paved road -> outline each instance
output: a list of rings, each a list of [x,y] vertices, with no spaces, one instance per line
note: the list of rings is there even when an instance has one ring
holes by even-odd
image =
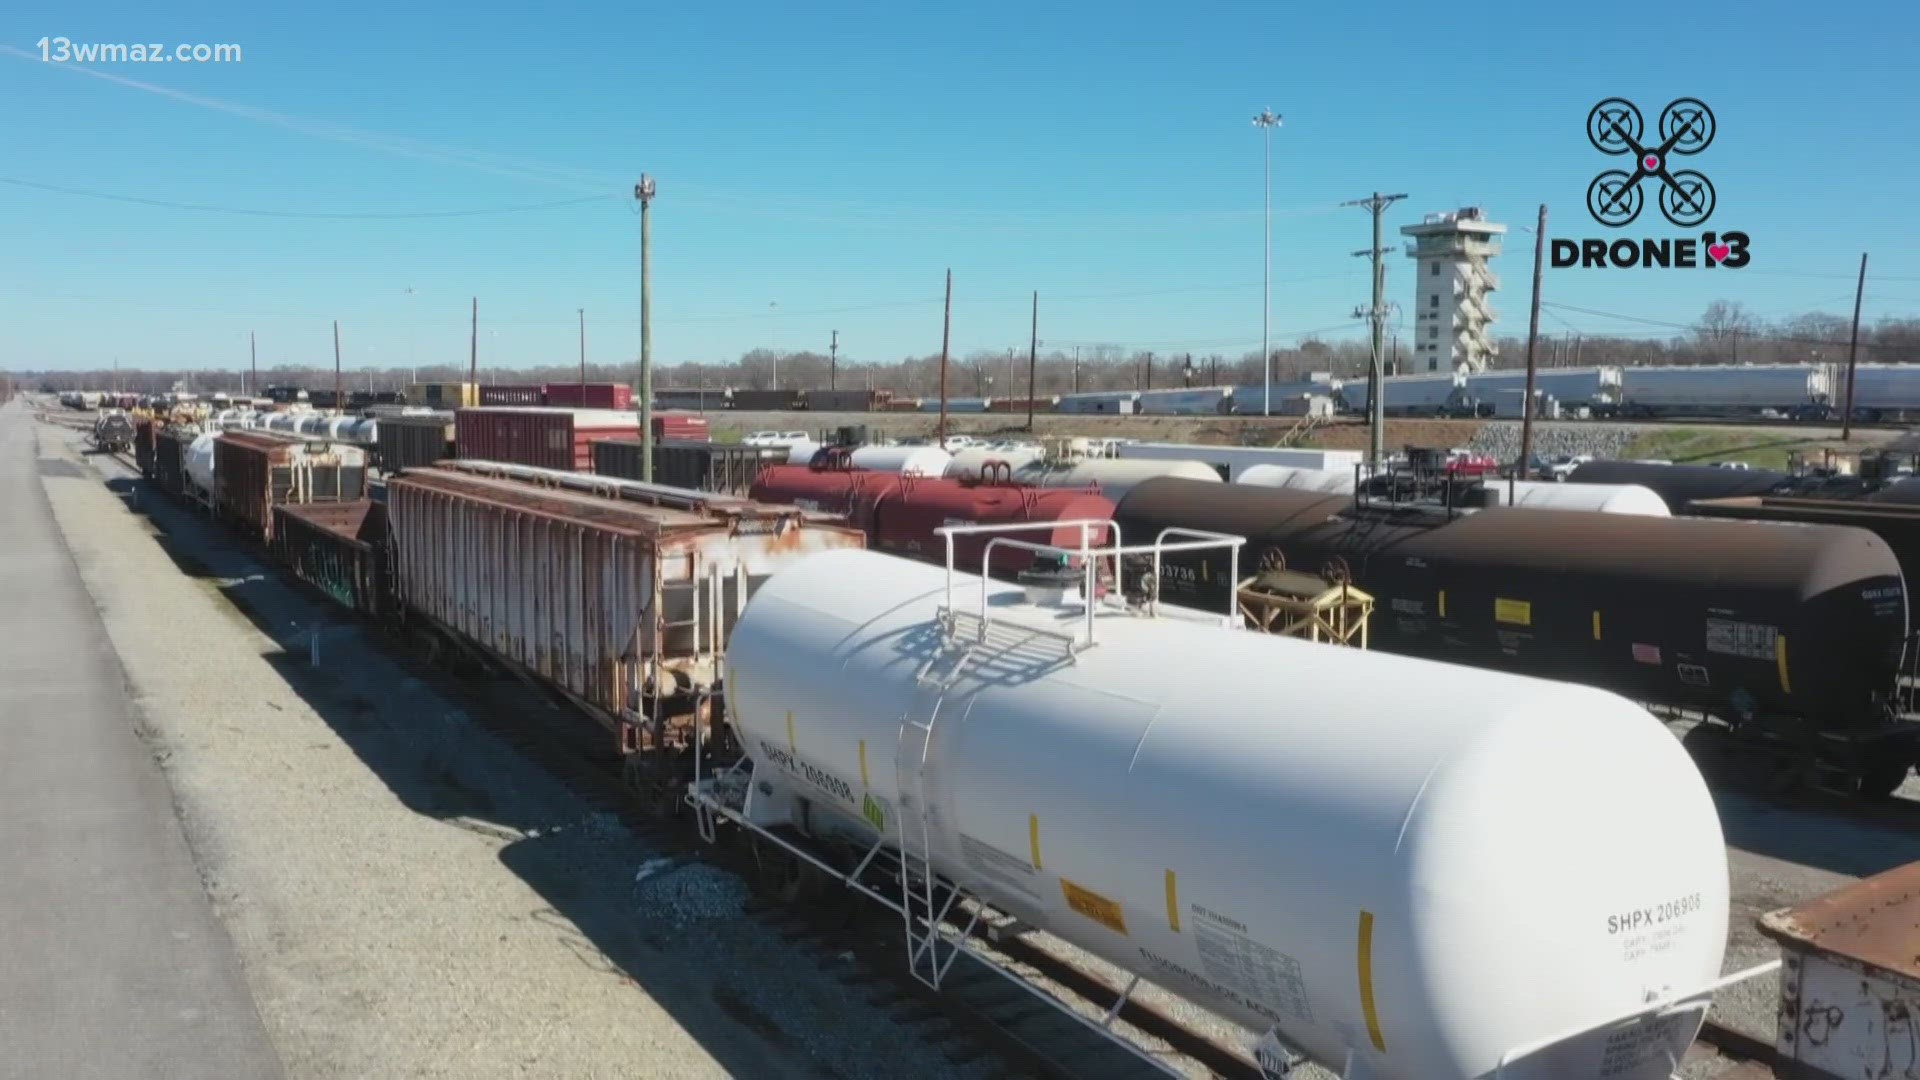
[[[40,470],[73,470],[71,462],[37,461],[30,413],[18,401],[0,409],[0,1078],[220,1080],[279,1077],[281,1068],[250,997],[231,941],[211,908],[172,805],[168,782],[134,728],[133,709],[117,657],[59,533],[42,490]]]

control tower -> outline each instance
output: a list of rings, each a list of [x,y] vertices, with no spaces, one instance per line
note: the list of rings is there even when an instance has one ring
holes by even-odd
[[[1489,260],[1500,253],[1506,226],[1487,221],[1479,207],[1468,207],[1452,212],[1427,215],[1420,224],[1401,227],[1402,234],[1413,238],[1406,251],[1417,263],[1413,316],[1414,347],[1411,367],[1413,371],[1482,371],[1496,355],[1492,329],[1497,316],[1488,296],[1500,286],[1498,276],[1490,269]]]

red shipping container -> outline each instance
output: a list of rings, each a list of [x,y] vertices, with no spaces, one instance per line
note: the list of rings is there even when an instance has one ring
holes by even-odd
[[[536,407],[552,403],[546,400],[543,386],[535,384],[484,384],[479,387],[479,405],[486,406]]]
[[[622,410],[634,409],[633,391],[629,385],[614,383],[549,383],[545,385],[545,404],[551,407],[567,407]]]
[[[589,472],[593,469],[591,443],[594,439],[637,436],[639,423],[635,414],[608,411],[549,408],[479,408],[457,409],[455,427],[455,450],[459,458],[490,460],[570,471]]]
[[[710,424],[704,416],[692,413],[666,413],[656,415],[651,419],[655,440],[694,441],[708,441],[710,437]]]
[[[892,487],[872,487],[855,494],[850,520],[867,534],[870,548],[945,564],[947,541],[934,530],[949,525],[1045,524],[1051,522],[1094,521],[1102,524],[1086,530],[1088,547],[1106,544],[1115,506],[1108,498],[1079,489],[1035,487],[1002,483],[904,477]],[[1002,535],[1013,540],[1076,548],[1082,543],[1082,527],[1062,524],[1050,530],[1038,529]],[[1001,545],[995,548],[990,569],[995,576],[1015,574],[1030,567],[1035,557],[1032,551]],[[957,568],[979,572],[983,553],[992,535],[958,536],[953,546]]]

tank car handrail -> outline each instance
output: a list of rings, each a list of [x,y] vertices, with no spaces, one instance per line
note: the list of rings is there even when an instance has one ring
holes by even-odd
[[[1550,1036],[1508,1049],[1497,1062],[1494,1079],[1501,1080],[1507,1067],[1521,1058],[1612,1026],[1656,1014],[1673,1014],[1687,1010],[1675,1007],[1705,997],[1707,1010],[1711,1008],[1713,994],[1724,988],[1774,971],[1782,966],[1783,960],[1775,959],[1729,974],[1689,990],[1667,994],[1629,1011],[1567,1029]]]
[[[1207,549],[1214,546],[1226,546],[1230,554],[1230,582],[1239,582],[1238,559],[1241,547],[1247,543],[1246,538],[1223,533],[1176,526],[1161,529],[1153,544],[1153,573],[1151,579],[1156,585],[1149,603],[1149,614],[1158,614],[1159,584],[1161,580],[1163,553]],[[1237,615],[1237,596],[1230,591],[1227,602],[1228,606],[1227,618],[1230,625]],[[1168,536],[1186,536],[1192,540],[1171,545],[1166,543]]]

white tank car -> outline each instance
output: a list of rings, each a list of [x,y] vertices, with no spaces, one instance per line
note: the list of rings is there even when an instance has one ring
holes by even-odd
[[[859,446],[852,451],[848,461],[856,469],[879,472],[892,472],[910,476],[941,477],[951,462],[951,455],[940,447],[898,445],[894,446]]]
[[[1044,450],[1039,447],[1012,447],[995,449],[983,447],[968,447],[955,452],[944,474],[947,479],[977,479],[980,475],[982,467],[989,462],[1005,462],[1012,469],[1019,469],[1044,457]]]
[[[198,434],[188,446],[185,453],[185,471],[190,482],[210,497],[214,494],[215,464],[214,444],[219,432],[212,430]]]
[[[1581,510],[1606,513],[1667,517],[1671,514],[1664,500],[1650,489],[1640,485],[1624,484],[1575,484],[1538,481],[1499,481],[1488,484],[1499,492],[1501,500],[1507,505],[1545,509]]]
[[[1175,477],[1205,481],[1221,481],[1219,473],[1207,464],[1195,461],[1141,460],[1091,458],[1067,463],[1034,462],[1014,472],[1014,482],[1039,487],[1086,487],[1097,484],[1102,495],[1116,502],[1135,486],[1147,480],[1162,477]]]
[[[1276,465],[1258,465],[1245,468],[1235,482],[1248,485],[1340,494],[1352,494],[1356,487],[1356,473],[1351,470],[1319,470]]]
[[[1507,1080],[1664,1080],[1697,1032],[1722,962],[1728,923],[1728,871],[1716,807],[1690,758],[1660,723],[1626,699],[1592,688],[1241,631],[1185,618],[1100,617],[1096,642],[1072,656],[1024,627],[1069,631],[1084,624],[1081,606],[1032,607],[1017,586],[989,583],[993,627],[964,663],[941,640],[945,570],[865,550],[818,554],[772,577],[749,602],[727,649],[728,708],[755,765],[747,816],[774,823],[807,801],[806,827],[870,842],[879,827],[918,840],[925,806],[931,866],[1004,910],[1303,1052],[1354,1080],[1460,1080],[1491,1077],[1504,1052],[1687,994],[1688,1008],[1526,1054],[1506,1069]],[[959,575],[959,608],[978,610],[980,579]],[[925,780],[913,795],[924,742]]]

